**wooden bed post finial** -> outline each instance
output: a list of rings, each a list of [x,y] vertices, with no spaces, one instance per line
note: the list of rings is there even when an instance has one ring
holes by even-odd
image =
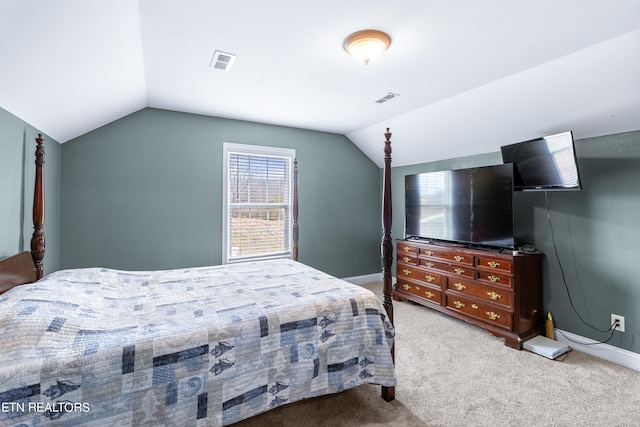
[[[383,195],[382,221],[383,229],[382,247],[383,281],[383,305],[387,313],[389,319],[393,324],[393,308],[392,297],[393,291],[392,276],[393,248],[391,236],[392,216],[391,164],[391,134],[388,127],[385,136],[386,138],[384,150]],[[382,387],[382,396],[385,401],[390,401],[395,399],[395,387]],[[392,359],[395,360],[395,344],[391,351]]]
[[[35,159],[36,169],[34,190],[33,217],[34,230],[31,241],[31,253],[36,269],[36,276],[37,280],[41,279],[44,274],[43,262],[45,250],[45,239],[43,230],[44,222],[44,196],[43,173],[44,159],[45,153],[42,135],[40,134],[35,138],[37,145],[35,153]]]

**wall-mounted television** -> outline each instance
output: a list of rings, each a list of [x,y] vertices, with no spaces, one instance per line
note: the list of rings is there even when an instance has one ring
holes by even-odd
[[[504,248],[514,248],[513,219],[513,164],[423,173],[405,176],[405,237],[432,240],[481,245]]]
[[[503,163],[514,163],[514,190],[518,191],[559,190],[581,190],[581,185],[575,152],[572,131],[556,134],[501,147]]]

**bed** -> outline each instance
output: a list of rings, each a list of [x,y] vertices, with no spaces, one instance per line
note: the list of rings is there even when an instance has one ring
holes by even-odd
[[[126,271],[103,268],[64,269],[44,276],[44,211],[43,184],[44,146],[40,134],[36,140],[36,176],[34,196],[34,232],[30,250],[0,261],[0,327],[3,339],[0,355],[0,425],[15,426],[58,425],[199,425],[225,426],[288,403],[326,394],[335,393],[366,383],[380,384],[384,401],[395,399],[394,340],[391,271],[392,259],[390,185],[391,135],[387,128],[385,146],[382,253],[384,298],[382,302],[370,291],[331,276],[297,261],[297,188],[294,188],[294,259],[267,260],[215,266],[154,271]]]

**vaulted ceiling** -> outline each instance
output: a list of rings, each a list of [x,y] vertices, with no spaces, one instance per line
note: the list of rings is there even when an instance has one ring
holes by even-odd
[[[0,0],[0,106],[62,143],[145,107],[151,107],[344,134],[379,165],[384,131],[389,126],[394,135],[394,166],[496,151],[503,145],[571,129],[580,138],[640,129],[640,2],[633,0],[544,0],[517,2],[510,0],[333,0],[311,1],[289,0]],[[343,39],[354,31],[370,28],[383,30],[392,37],[391,47],[379,60],[368,65],[359,64],[342,49]],[[215,70],[210,65],[215,49],[238,55],[230,71]],[[401,95],[383,104],[373,102],[390,92]]]

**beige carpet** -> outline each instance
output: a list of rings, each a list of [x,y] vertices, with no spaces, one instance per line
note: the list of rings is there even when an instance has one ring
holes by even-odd
[[[234,425],[240,427],[271,426],[443,426],[640,426],[640,373],[574,350],[561,361],[553,361],[526,351],[517,351],[505,346],[503,339],[494,337],[481,329],[412,303],[394,303],[396,330],[396,361],[398,382],[395,401],[388,403],[380,398],[380,387],[367,385],[338,394],[293,403]],[[364,285],[380,295],[381,283]]]

